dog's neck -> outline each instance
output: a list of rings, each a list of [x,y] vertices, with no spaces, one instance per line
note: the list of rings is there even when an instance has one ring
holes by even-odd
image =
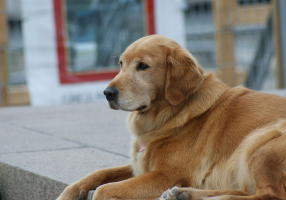
[[[188,121],[204,113],[214,105],[217,101],[226,91],[230,89],[230,87],[226,85],[217,78],[211,73],[207,73],[204,77],[204,81],[201,87],[194,93],[190,95],[186,101],[184,106],[184,110],[177,114],[179,115],[176,119],[181,119],[177,122],[177,126],[183,125]],[[185,109],[189,110],[187,115],[184,113]],[[181,120],[184,119],[185,117],[185,120]]]
[[[137,111],[129,114],[127,121],[129,127],[131,131],[136,137],[140,137],[144,135],[162,128],[165,129],[169,129],[173,127],[178,127],[182,126],[195,117],[200,115],[207,111],[211,107],[212,107],[221,95],[229,89],[229,87],[223,83],[212,74],[209,73],[204,76],[204,81],[198,90],[185,99],[183,102],[176,106],[171,105],[166,99],[160,101],[160,103],[155,104],[152,108],[143,114]]]

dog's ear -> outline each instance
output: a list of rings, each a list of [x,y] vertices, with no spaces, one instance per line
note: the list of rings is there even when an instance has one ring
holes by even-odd
[[[203,77],[203,69],[188,51],[181,47],[176,49],[170,50],[167,57],[167,70],[165,92],[166,99],[173,105],[177,105],[183,101],[187,97],[192,93],[196,91],[202,83],[204,78]]]

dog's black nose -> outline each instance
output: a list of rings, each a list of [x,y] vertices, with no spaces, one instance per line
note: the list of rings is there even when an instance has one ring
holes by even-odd
[[[114,88],[112,87],[108,87],[110,88],[106,88],[103,93],[105,94],[103,95],[105,95],[107,100],[110,101],[114,100],[117,96],[118,95],[118,91]]]

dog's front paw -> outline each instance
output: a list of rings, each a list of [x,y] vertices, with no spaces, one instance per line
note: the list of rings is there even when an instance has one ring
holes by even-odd
[[[188,200],[189,198],[188,192],[178,187],[173,187],[173,188],[166,191],[165,191],[159,199],[160,200]]]
[[[65,188],[65,189],[61,194],[56,200],[80,200],[85,199],[86,195],[87,195],[87,191],[86,191],[82,189],[76,184],[72,184]]]
[[[105,186],[107,185],[103,185],[99,187],[98,187],[94,193],[92,200],[118,200],[118,198],[112,197],[112,191],[108,190],[109,189]]]

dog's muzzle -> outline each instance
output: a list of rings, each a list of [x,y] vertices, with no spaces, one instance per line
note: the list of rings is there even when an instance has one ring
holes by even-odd
[[[105,94],[107,100],[110,101],[112,101],[116,99],[118,95],[118,90],[114,89],[116,88],[110,87],[108,88],[106,88],[103,93],[104,93],[104,96]]]

